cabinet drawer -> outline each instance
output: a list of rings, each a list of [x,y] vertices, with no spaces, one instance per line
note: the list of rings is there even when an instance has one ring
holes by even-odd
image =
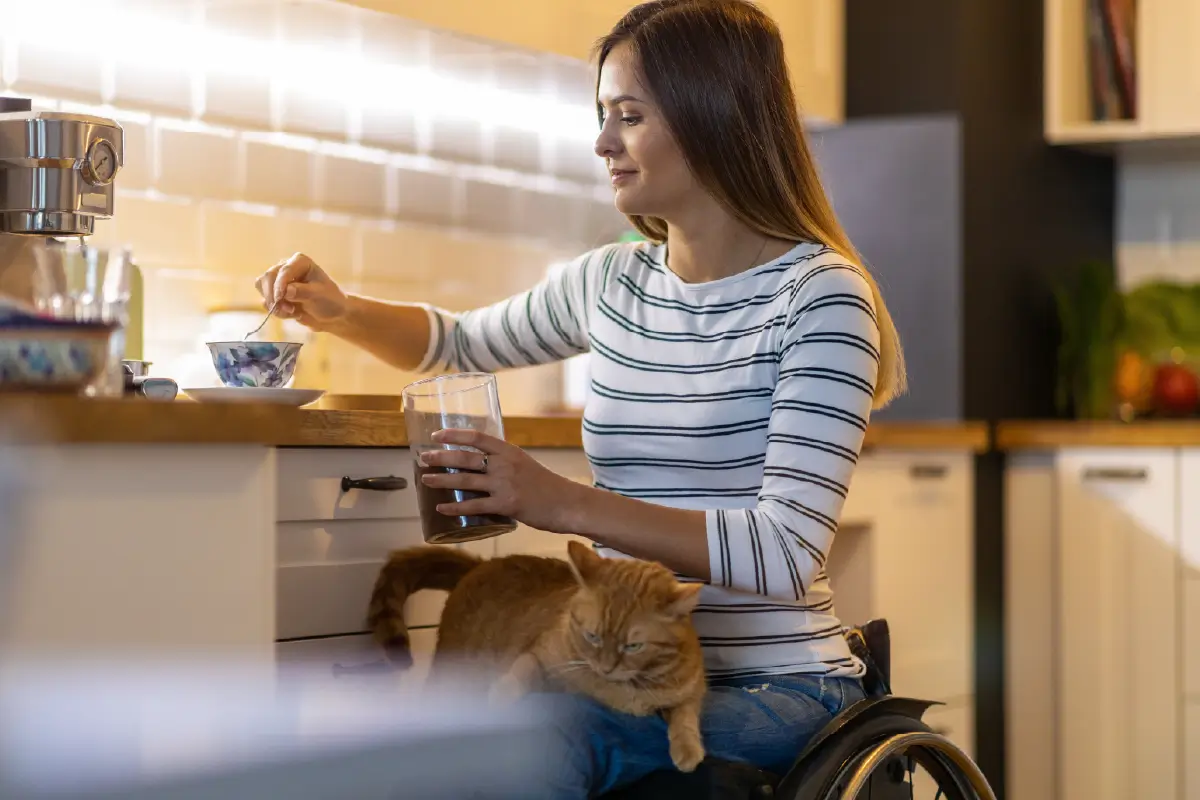
[[[276,517],[278,521],[297,521],[351,519],[396,519],[417,517],[418,513],[410,450],[394,448],[281,448],[277,454],[278,472]],[[360,489],[341,490],[343,477],[355,479],[387,476],[403,478],[406,483],[403,489],[392,491],[375,491]]]
[[[436,628],[410,630],[410,644],[413,661],[412,668],[400,673],[393,671],[380,650],[366,635],[336,637],[277,643],[275,647],[277,670],[281,683],[289,687],[318,685],[332,681],[399,680],[402,687],[419,687],[427,675],[436,643]]]
[[[276,639],[285,639],[358,633],[365,630],[368,603],[379,572],[391,551],[422,544],[419,520],[341,520],[325,522],[291,522],[277,524]],[[437,625],[444,604],[445,592],[422,591],[410,598],[406,606],[406,621],[409,626]],[[489,558],[494,551],[494,539],[451,545]]]

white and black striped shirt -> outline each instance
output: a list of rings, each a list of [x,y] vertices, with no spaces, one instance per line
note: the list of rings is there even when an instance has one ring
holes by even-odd
[[[431,309],[432,341],[422,369],[490,371],[552,361],[590,351],[591,388],[583,420],[584,445],[598,487],[663,505],[706,511],[711,580],[693,617],[713,676],[804,672],[857,677],[864,668],[848,651],[824,569],[867,426],[879,364],[879,335],[870,288],[860,271],[831,249],[802,243],[778,259],[722,280],[687,284],[665,266],[665,246],[639,243],[604,246],[576,259],[530,291],[488,307],[457,315]]]

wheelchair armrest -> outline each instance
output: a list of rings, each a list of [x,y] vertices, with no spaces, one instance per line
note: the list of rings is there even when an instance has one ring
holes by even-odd
[[[863,678],[863,686],[868,696],[891,695],[890,676],[890,633],[887,621],[883,619],[875,619],[850,629],[845,635],[852,653],[866,665],[866,673]]]

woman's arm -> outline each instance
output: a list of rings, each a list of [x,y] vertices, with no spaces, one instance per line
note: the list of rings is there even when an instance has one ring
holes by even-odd
[[[853,268],[831,264],[810,275],[797,295],[781,349],[778,380],[773,396],[762,487],[755,508],[705,511],[673,509],[575,483],[547,470],[517,447],[472,432],[447,430],[438,436],[443,442],[474,446],[489,454],[487,474],[426,475],[429,484],[485,492],[490,496],[444,507],[449,514],[506,513],[533,527],[584,536],[632,556],[660,562],[679,573],[743,591],[790,600],[801,598],[824,568],[866,430],[878,368],[879,335],[867,282]],[[432,464],[478,470],[482,465],[479,454],[461,451],[431,453]]]
[[[614,259],[615,247],[611,246],[588,253],[570,262],[530,290],[484,308],[457,314],[422,304],[390,302],[344,292],[319,266],[300,253],[277,265],[258,279],[258,288],[263,297],[279,301],[275,311],[282,318],[294,318],[315,331],[329,332],[362,348],[394,367],[416,371],[488,371],[545,363],[587,352],[587,312]]]

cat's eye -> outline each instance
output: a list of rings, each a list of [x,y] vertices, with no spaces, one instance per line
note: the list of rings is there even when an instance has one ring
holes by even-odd
[[[643,649],[645,643],[641,642],[634,642],[632,643],[628,643],[624,645],[623,650],[626,653],[635,653]]]
[[[583,636],[588,643],[595,647],[599,647],[601,643],[601,636],[589,631],[584,631]]]

